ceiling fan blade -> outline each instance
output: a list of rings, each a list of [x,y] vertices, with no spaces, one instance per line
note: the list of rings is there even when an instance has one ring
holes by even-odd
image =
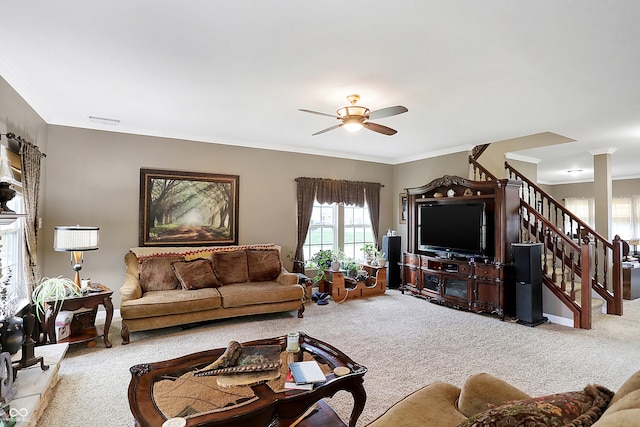
[[[319,131],[311,135],[314,136],[315,136],[338,128],[344,125],[341,123],[337,125],[335,125],[330,127]]]
[[[304,112],[315,114],[319,115],[326,116],[334,118],[339,119],[339,116],[332,114],[320,112],[315,111],[306,109],[299,109],[299,111]]]
[[[369,119],[375,119],[392,116],[404,113],[408,111],[407,107],[401,106],[392,106],[394,107],[389,107],[373,111],[369,113]]]
[[[374,123],[368,122],[364,122],[362,125],[368,129],[382,134],[391,136],[397,133],[397,131],[393,129],[386,126]]]

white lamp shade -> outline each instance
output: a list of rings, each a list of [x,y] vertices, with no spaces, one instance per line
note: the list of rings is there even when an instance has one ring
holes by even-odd
[[[54,233],[54,251],[82,251],[97,250],[98,248],[99,236],[99,227],[75,226],[56,226]]]

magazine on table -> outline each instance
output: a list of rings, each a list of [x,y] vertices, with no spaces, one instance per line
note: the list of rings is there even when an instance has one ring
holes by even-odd
[[[316,361],[302,361],[300,362],[293,362],[289,364],[289,368],[292,374],[295,383],[299,385],[302,384],[312,384],[325,382],[326,378],[319,365]]]

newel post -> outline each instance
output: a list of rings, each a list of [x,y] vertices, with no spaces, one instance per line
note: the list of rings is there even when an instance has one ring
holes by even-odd
[[[612,278],[613,307],[607,307],[607,313],[610,314],[623,315],[623,275],[622,264],[623,258],[622,241],[619,235],[615,235],[613,242],[613,255]]]
[[[584,242],[581,246],[581,291],[580,307],[581,305],[579,328],[586,329],[592,329],[592,306],[591,261],[591,247],[587,237]]]

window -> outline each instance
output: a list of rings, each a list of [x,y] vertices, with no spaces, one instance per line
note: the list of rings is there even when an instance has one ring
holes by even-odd
[[[640,196],[634,196],[630,197],[617,197],[612,199],[611,214],[611,232],[612,236],[618,235],[624,240],[640,237]],[[594,228],[595,222],[595,203],[594,198],[569,198],[565,200],[565,207],[590,226]]]
[[[624,240],[628,240],[640,237],[640,196],[631,196],[633,197],[617,198],[612,198],[612,236],[618,235]]]
[[[595,203],[594,198],[568,198],[564,200],[565,207],[581,220],[591,227],[595,227]],[[574,224],[574,230],[571,230],[572,234],[576,232]],[[565,224],[566,229],[568,230],[568,224]]]
[[[23,223],[24,219],[20,218],[10,224],[4,225],[0,225],[0,236],[2,236],[0,243],[0,259],[2,271],[2,276],[1,280],[3,285],[7,285],[7,307],[2,307],[7,313],[12,315],[23,307],[28,301],[28,292],[27,288],[24,284],[23,257],[24,238]],[[13,199],[8,202],[8,206],[17,213],[23,213],[23,202],[21,193],[17,193]]]
[[[348,258],[362,258],[363,253],[359,250],[367,243],[375,243],[371,226],[368,208],[350,205],[334,204],[320,204],[316,201],[314,206],[310,224],[303,250],[305,260],[310,259],[316,252],[327,249],[343,251]]]

